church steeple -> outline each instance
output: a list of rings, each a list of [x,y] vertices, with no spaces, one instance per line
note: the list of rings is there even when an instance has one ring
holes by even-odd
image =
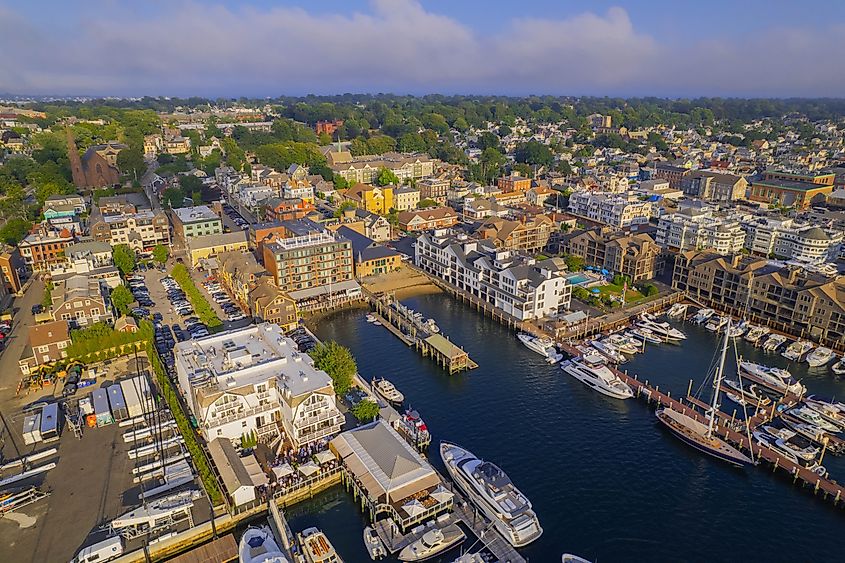
[[[69,126],[66,130],[68,150],[68,156],[71,169],[73,182],[76,187],[83,188],[87,186],[87,181],[78,152],[72,131]]]

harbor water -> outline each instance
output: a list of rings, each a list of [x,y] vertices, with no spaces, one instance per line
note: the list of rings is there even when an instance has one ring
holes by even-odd
[[[618,401],[594,392],[519,343],[513,332],[445,295],[436,294],[403,299],[404,303],[430,317],[479,364],[478,369],[450,376],[383,328],[366,322],[363,309],[342,311],[320,321],[314,331],[322,340],[335,340],[351,349],[365,378],[386,376],[406,395],[406,403],[419,411],[434,435],[429,457],[436,467],[443,468],[436,450],[440,440],[452,441],[501,466],[531,500],[545,530],[539,541],[519,551],[530,561],[559,561],[561,553],[571,552],[595,561],[841,561],[841,549],[836,538],[845,525],[845,512],[766,468],[735,469],[701,454],[672,437],[657,423],[652,410],[639,400]],[[692,323],[674,323],[689,336],[681,345],[651,345],[622,367],[677,397],[685,394],[691,378],[695,392],[714,360],[719,337]],[[338,487],[288,511],[293,530],[315,525],[323,529],[346,561],[368,561],[362,540],[363,516],[349,494]],[[812,392],[826,397],[845,396],[845,382],[837,381],[831,373],[788,362],[778,354],[766,354],[742,341],[738,349],[746,359],[789,368]],[[824,461],[834,479],[845,480],[845,459],[827,455]],[[724,397],[722,409],[729,413],[736,407]],[[727,375],[735,373],[734,362],[729,358]],[[452,551],[443,561],[452,561],[459,551]]]

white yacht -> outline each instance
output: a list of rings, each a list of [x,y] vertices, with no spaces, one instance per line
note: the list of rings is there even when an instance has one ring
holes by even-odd
[[[705,327],[708,331],[715,332],[719,332],[727,325],[729,318],[726,316],[716,316],[710,318],[705,325]]]
[[[563,362],[561,366],[564,371],[589,387],[607,396],[619,399],[628,399],[633,397],[632,389],[598,358],[591,355],[585,355],[578,359]]]
[[[400,561],[409,562],[422,561],[433,557],[453,547],[463,541],[466,537],[463,531],[459,528],[457,524],[451,524],[443,528],[436,528],[425,532],[422,537],[401,550],[398,556]]]
[[[308,563],[342,563],[343,561],[337,553],[334,547],[323,532],[315,528],[311,527],[304,530],[298,536],[305,558]]]
[[[774,352],[778,350],[788,339],[784,336],[779,334],[771,334],[766,340],[763,345],[763,350],[769,352]]]
[[[642,341],[647,342],[658,344],[663,343],[664,339],[659,336],[649,329],[642,327],[635,327],[630,330],[626,333]]]
[[[522,547],[534,541],[542,535],[543,530],[530,502],[503,471],[493,463],[481,460],[464,448],[448,442],[441,442],[440,454],[449,474],[456,484],[468,497],[492,522],[505,539],[515,547]]]
[[[617,333],[616,334],[612,334],[606,337],[603,341],[613,346],[620,351],[627,354],[635,354],[642,351],[643,343],[638,339]]]
[[[612,362],[618,364],[627,362],[627,357],[613,345],[607,342],[596,340],[591,340],[590,345],[597,350],[604,356],[608,358]]]
[[[364,528],[363,537],[365,546],[372,560],[382,559],[388,555],[387,551],[381,539],[372,527],[368,526]]]
[[[110,526],[115,531],[131,528],[140,531],[154,531],[177,520],[188,516],[194,503],[195,497],[198,491],[191,490],[178,493],[152,501],[120,516],[111,521]]]
[[[591,563],[590,561],[577,555],[565,553],[561,558],[562,563]]]
[[[784,369],[766,366],[741,359],[739,362],[739,371],[751,376],[763,384],[783,393],[791,392],[797,395],[801,395],[805,389],[802,384],[794,381],[789,371]]]
[[[827,365],[834,357],[834,354],[832,349],[825,347],[818,347],[806,356],[806,360],[810,367],[819,367]]]
[[[714,310],[710,308],[700,308],[697,312],[693,318],[692,317],[692,322],[699,324],[704,324],[709,318],[715,314]]]
[[[811,342],[803,340],[797,340],[788,346],[786,350],[781,355],[786,358],[793,361],[800,361],[815,347]]]
[[[810,441],[799,437],[795,431],[785,428],[777,428],[769,425],[765,425],[761,428],[766,432],[777,438],[779,445],[783,448],[804,461],[813,461],[818,455],[820,450],[812,445]],[[798,442],[803,441],[803,444]]]
[[[762,338],[766,336],[769,332],[769,328],[760,326],[751,326],[746,334],[745,333],[744,339],[748,342],[752,344],[757,345],[760,343]]]
[[[389,381],[384,378],[378,379],[374,378],[372,383],[373,385],[373,389],[386,400],[392,404],[399,405],[404,401],[404,395]]]
[[[778,443],[778,439],[765,432],[758,430],[754,430],[752,434],[757,443],[761,445],[769,448],[796,464],[800,464],[798,458],[790,451],[784,448]]]
[[[678,341],[686,339],[686,335],[681,331],[672,327],[672,326],[665,322],[658,322],[650,315],[644,313],[637,323],[637,326],[648,329],[663,339],[671,341]]]
[[[239,563],[289,563],[288,559],[280,549],[271,530],[267,526],[251,527],[244,532],[239,544]]]
[[[845,354],[840,360],[831,366],[831,369],[835,375],[845,375]]]
[[[845,429],[845,413],[835,404],[815,398],[816,397],[812,395],[804,399],[804,402],[806,406],[820,414],[827,421],[840,427],[840,429]]]
[[[676,303],[670,307],[670,308],[666,313],[667,317],[674,319],[679,319],[683,318],[686,314],[688,308],[688,304],[680,303]]]
[[[553,341],[547,337],[536,337],[527,333],[519,333],[517,336],[521,343],[531,350],[544,357],[553,364],[562,359],[562,355],[558,353]]]
[[[745,333],[747,329],[747,325],[744,320],[739,323],[731,326],[728,332],[728,336],[732,338],[737,338],[741,337]]]
[[[837,433],[841,431],[841,427],[825,419],[816,411],[806,406],[802,406],[787,411],[787,413],[822,430],[833,433]]]

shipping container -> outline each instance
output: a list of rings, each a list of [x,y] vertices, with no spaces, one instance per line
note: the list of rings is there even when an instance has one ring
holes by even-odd
[[[153,410],[153,406],[149,396],[149,389],[145,377],[141,376],[137,376],[130,379],[124,380],[119,383],[122,390],[125,402],[130,418],[138,417]]]
[[[41,441],[42,440],[40,431],[41,421],[41,413],[31,415],[24,417],[23,432],[23,437],[25,445],[31,445]]]
[[[113,417],[117,421],[125,420],[129,418],[129,414],[120,385],[116,383],[110,386],[106,389]]]
[[[107,394],[105,389],[101,388],[93,391],[92,396],[97,423],[98,427],[106,426],[115,422],[111,413]]]
[[[58,403],[50,403],[42,407],[40,429],[41,437],[44,442],[59,440],[60,422],[60,412]]]

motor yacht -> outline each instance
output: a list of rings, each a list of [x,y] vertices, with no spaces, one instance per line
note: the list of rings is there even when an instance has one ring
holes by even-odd
[[[703,324],[707,322],[715,313],[714,309],[708,308],[700,308],[697,312],[693,318],[692,317],[692,322],[699,324]]]
[[[730,317],[722,316],[713,316],[706,322],[705,327],[708,331],[715,332],[720,332],[727,323]]]
[[[289,561],[285,554],[281,551],[271,530],[266,526],[250,526],[244,533],[239,544],[239,563],[288,563]]]
[[[624,363],[628,361],[627,357],[613,345],[607,342],[596,340],[592,340],[589,344],[612,362],[618,364]]]
[[[382,541],[372,527],[368,526],[364,528],[363,535],[364,544],[372,560],[377,560],[386,557],[388,553]]]
[[[763,425],[762,430],[777,438],[779,445],[796,456],[800,459],[806,461],[814,461],[820,452],[819,448],[813,446],[810,440],[797,435],[795,431],[785,428],[779,428],[768,425]]]
[[[563,370],[589,387],[607,396],[619,399],[628,399],[633,397],[633,393],[630,387],[599,359],[587,354],[580,358],[567,361],[560,364]]]
[[[767,338],[763,344],[764,351],[770,352],[774,352],[778,350],[788,339],[784,336],[779,334],[772,334]]]
[[[739,364],[738,363],[740,372],[746,374],[756,381],[771,388],[783,393],[791,392],[800,395],[805,391],[805,387],[801,383],[795,382],[789,371],[779,368],[766,366],[740,359]]]
[[[630,330],[626,333],[639,340],[656,344],[664,343],[664,339],[659,336],[649,329],[642,327],[635,327]]]
[[[832,372],[837,375],[845,375],[845,354],[842,358],[837,362],[831,366]]]
[[[833,433],[837,433],[842,430],[838,425],[826,420],[816,411],[806,406],[802,406],[787,411],[787,413],[805,422],[815,426],[822,430]]]
[[[806,355],[806,361],[810,367],[821,367],[827,365],[835,357],[832,349],[825,347],[819,347]]]
[[[778,439],[765,432],[758,430],[754,430],[752,434],[756,442],[761,445],[769,448],[796,464],[799,464],[799,460],[793,453],[782,447],[778,444]]]
[[[814,346],[811,342],[804,340],[797,340],[788,346],[786,350],[780,355],[792,361],[801,361],[809,352],[813,350]]]
[[[755,345],[759,345],[764,337],[769,333],[769,329],[767,327],[755,326],[751,326],[743,338],[748,342]]]
[[[603,341],[613,346],[620,351],[627,354],[635,354],[642,351],[642,342],[634,338],[626,336],[622,334],[616,333],[617,334],[612,334],[606,337]]]
[[[520,333],[516,336],[526,347],[544,357],[553,364],[562,359],[562,355],[557,350],[552,340],[547,337],[537,337],[527,333]]]
[[[374,378],[372,382],[374,390],[388,402],[394,405],[400,405],[404,400],[404,395],[389,381],[384,378]]]
[[[678,341],[686,339],[686,335],[681,331],[664,322],[658,322],[650,315],[644,313],[636,325],[643,328],[647,328],[660,337],[669,341]]]
[[[679,319],[683,318],[686,314],[688,308],[688,304],[680,303],[676,303],[670,307],[670,308],[666,313],[667,317],[673,319]]]
[[[746,401],[753,406],[766,406],[771,403],[771,399],[763,394],[754,384],[743,386],[736,380],[726,378],[723,381],[723,385],[732,392],[726,392],[731,400],[740,404],[745,404]],[[743,400],[737,400],[731,396],[732,394]]]
[[[739,323],[731,326],[728,332],[728,336],[732,338],[738,338],[742,336],[746,333],[747,328],[747,324],[743,321]]]
[[[398,556],[400,561],[409,562],[422,561],[433,557],[453,547],[464,540],[466,536],[462,530],[455,524],[451,524],[443,528],[436,528],[425,532],[421,538],[410,544],[401,550]]]
[[[591,563],[590,561],[579,556],[571,554],[566,553],[562,554],[561,563]]]
[[[815,396],[810,396],[804,399],[804,403],[806,406],[820,414],[824,419],[840,427],[840,429],[845,429],[845,415],[839,407],[831,403],[815,398]]]
[[[427,426],[416,410],[408,409],[404,414],[393,420],[393,427],[411,444],[416,448],[421,451],[425,450],[431,442],[431,436]]]
[[[543,530],[529,500],[512,482],[504,471],[491,462],[481,460],[469,451],[453,443],[441,442],[440,447],[441,458],[450,476],[456,484],[467,496],[491,521],[504,538],[515,547],[520,547],[530,544],[542,535]]]
[[[343,561],[337,553],[334,547],[324,533],[316,528],[312,527],[304,530],[300,533],[298,538],[302,548],[307,563],[343,563]]]

